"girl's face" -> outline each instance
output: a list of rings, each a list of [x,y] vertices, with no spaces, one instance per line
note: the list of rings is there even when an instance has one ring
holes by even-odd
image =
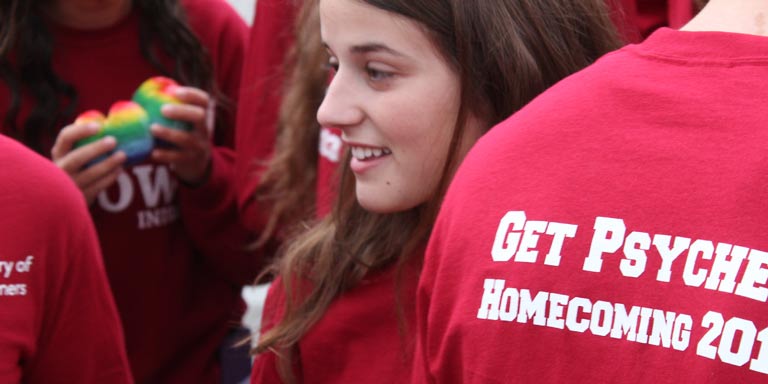
[[[352,153],[350,167],[356,177],[356,195],[360,204],[369,211],[388,213],[407,210],[423,203],[432,197],[442,174],[460,105],[460,78],[443,58],[419,24],[408,18],[376,8],[359,0],[320,0],[321,35],[331,57],[330,62],[337,70],[318,112],[318,120],[322,125],[341,128],[343,140]],[[465,129],[474,132],[475,138],[479,136],[479,129]]]
[[[48,15],[54,20],[63,25],[79,29],[98,29],[108,27],[118,22],[130,12],[132,6],[133,0],[52,0],[44,2],[44,8]]]

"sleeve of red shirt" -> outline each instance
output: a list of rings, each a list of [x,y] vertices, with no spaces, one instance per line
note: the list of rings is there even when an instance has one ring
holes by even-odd
[[[250,282],[257,274],[263,258],[245,249],[250,240],[249,233],[240,222],[236,203],[234,139],[235,125],[235,110],[238,100],[248,29],[241,17],[224,0],[188,0],[184,2],[187,11],[190,25],[210,54],[218,88],[228,100],[217,103],[217,113],[220,117],[214,131],[210,179],[203,185],[195,188],[183,186],[180,191],[181,216],[185,226],[197,248],[217,271],[237,285]]]
[[[296,0],[259,0],[258,2],[243,74],[237,120],[236,148],[237,152],[236,174],[238,189],[238,203],[243,221],[247,228],[257,233],[264,227],[268,213],[267,208],[257,204],[252,198],[257,187],[266,162],[272,154],[276,137],[276,128],[283,84],[285,56],[294,39],[293,32],[294,20],[297,10]]]

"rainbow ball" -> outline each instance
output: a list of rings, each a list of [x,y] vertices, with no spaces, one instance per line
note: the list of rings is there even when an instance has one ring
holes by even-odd
[[[156,123],[169,128],[187,131],[191,131],[194,127],[188,122],[165,118],[161,112],[161,107],[165,104],[184,104],[174,94],[175,89],[179,86],[174,80],[166,77],[157,76],[144,81],[134,93],[132,100],[142,106],[147,112],[150,124]],[[173,147],[170,143],[158,140],[158,145],[164,147]]]
[[[100,112],[95,110],[86,111],[77,117],[75,124],[82,124],[92,122],[102,123],[98,133],[79,141],[75,144],[76,148],[96,141],[108,136],[114,137],[117,142],[115,150],[123,151],[127,155],[126,164],[131,165],[139,163],[148,157],[153,148],[153,137],[149,130],[149,117],[145,110],[139,105],[131,101],[118,101],[112,105],[106,117]],[[94,160],[89,165],[102,160],[115,151],[113,151]]]

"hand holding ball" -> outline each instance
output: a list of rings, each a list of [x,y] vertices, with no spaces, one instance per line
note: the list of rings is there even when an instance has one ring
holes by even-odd
[[[155,145],[164,148],[170,148],[174,146],[164,141],[154,139],[150,132],[150,126],[155,123],[171,128],[190,131],[194,128],[190,123],[177,120],[169,119],[162,115],[161,109],[164,104],[184,104],[173,94],[178,85],[173,79],[158,76],[149,79],[142,83],[133,95],[133,101],[118,101],[112,105],[106,118],[100,111],[92,110],[84,112],[77,117],[75,124],[83,124],[91,122],[101,123],[101,128],[98,133],[75,143],[75,148],[97,141],[106,136],[113,136],[117,142],[116,150],[124,151],[127,156],[126,165],[138,164],[148,157]],[[92,160],[90,164],[103,160],[108,155]]]

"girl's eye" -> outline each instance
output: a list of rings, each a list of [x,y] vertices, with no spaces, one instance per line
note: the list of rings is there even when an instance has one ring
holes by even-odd
[[[393,73],[387,71],[379,70],[367,65],[365,69],[370,80],[375,82],[387,80],[393,76]]]
[[[339,65],[338,60],[332,57],[328,60],[325,67],[333,73],[337,72],[339,68]]]

